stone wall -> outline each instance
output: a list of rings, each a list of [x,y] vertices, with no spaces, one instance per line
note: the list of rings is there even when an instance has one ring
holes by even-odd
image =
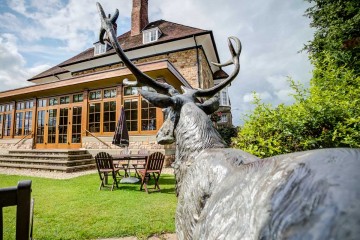
[[[205,55],[202,49],[199,51],[200,67],[200,80],[201,84],[200,88],[205,88],[203,89],[209,88],[214,86],[213,74],[212,73],[211,68],[210,68]]]
[[[189,83],[192,86],[197,88],[199,85],[197,75],[197,68],[196,49],[190,49],[188,50],[187,50],[160,55],[155,56],[138,60],[134,62],[136,63],[141,63],[152,62],[158,60],[166,59],[174,65],[174,66],[180,73]]]
[[[27,138],[20,141],[21,140],[16,138],[14,139],[10,139],[4,138],[6,139],[0,139],[0,153],[7,153],[8,150],[13,149],[32,149],[33,147],[33,139],[31,138]]]

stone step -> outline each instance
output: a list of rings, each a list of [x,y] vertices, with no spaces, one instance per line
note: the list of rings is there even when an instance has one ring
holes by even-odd
[[[88,170],[97,168],[95,164],[90,164],[75,166],[51,166],[47,165],[29,164],[20,164],[4,163],[0,162],[0,167],[15,168],[34,169],[45,170],[50,171],[54,171],[71,172]]]
[[[9,154],[22,154],[26,155],[28,154],[47,155],[80,155],[89,153],[86,151],[88,150],[84,150],[58,149],[52,149],[40,150],[34,149],[30,150],[20,149],[12,149],[8,150]]]
[[[92,163],[95,163],[94,159],[85,159],[68,161],[58,160],[35,159],[30,159],[32,160],[26,159],[20,159],[4,158],[0,158],[0,163],[22,164],[27,164],[34,165],[38,164],[39,165],[60,166],[69,166],[84,165]]]
[[[37,153],[29,154],[18,154],[12,153],[10,154],[6,154],[0,155],[0,158],[4,158],[23,159],[56,159],[66,161],[71,161],[75,160],[88,159],[92,158],[92,155],[90,154],[68,155],[64,154],[54,155],[36,154]]]

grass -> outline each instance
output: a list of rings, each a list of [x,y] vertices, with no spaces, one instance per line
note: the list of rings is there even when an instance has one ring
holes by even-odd
[[[32,196],[35,200],[34,215],[34,239],[89,239],[132,236],[143,238],[156,234],[175,231],[174,218],[177,200],[175,194],[175,180],[173,175],[162,175],[159,181],[162,191],[148,194],[139,191],[140,184],[120,184],[120,188],[111,192],[106,189],[98,191],[100,181],[97,174],[93,174],[65,180],[60,180],[0,174],[0,187],[16,186],[19,180],[32,180]],[[15,207],[8,207],[3,209],[4,229],[4,239],[15,239]]]

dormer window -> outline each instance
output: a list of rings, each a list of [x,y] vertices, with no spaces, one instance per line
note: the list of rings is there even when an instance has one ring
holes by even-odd
[[[157,28],[154,28],[146,30],[143,31],[143,42],[144,44],[154,42],[158,40],[161,35],[161,33],[160,29],[156,27]]]
[[[107,44],[96,43],[94,46],[94,56],[102,54],[106,52],[107,48]]]

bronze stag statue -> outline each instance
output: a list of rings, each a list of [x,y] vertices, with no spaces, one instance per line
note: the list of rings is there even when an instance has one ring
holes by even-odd
[[[207,89],[192,89],[183,87],[181,93],[169,84],[158,82],[143,73],[126,57],[117,40],[112,26],[118,16],[118,10],[107,18],[100,4],[97,3],[101,20],[100,42],[109,41],[123,62],[135,76],[137,81],[124,83],[130,85],[145,85],[153,88],[158,92],[140,91],[141,95],[155,106],[165,108],[166,118],[157,135],[157,141],[161,144],[176,143],[176,153],[174,165],[177,188],[178,204],[176,214],[176,230],[178,239],[327,239],[360,239],[360,149],[325,149],[288,154],[264,159],[260,159],[241,150],[226,148],[224,142],[212,124],[208,115],[216,111],[219,105],[216,94],[235,79],[240,69],[239,57],[241,50],[241,42],[235,37],[229,37],[229,48],[232,56],[229,62],[217,66],[234,65],[234,70],[227,79],[217,86]],[[208,98],[203,104],[198,98]]]

